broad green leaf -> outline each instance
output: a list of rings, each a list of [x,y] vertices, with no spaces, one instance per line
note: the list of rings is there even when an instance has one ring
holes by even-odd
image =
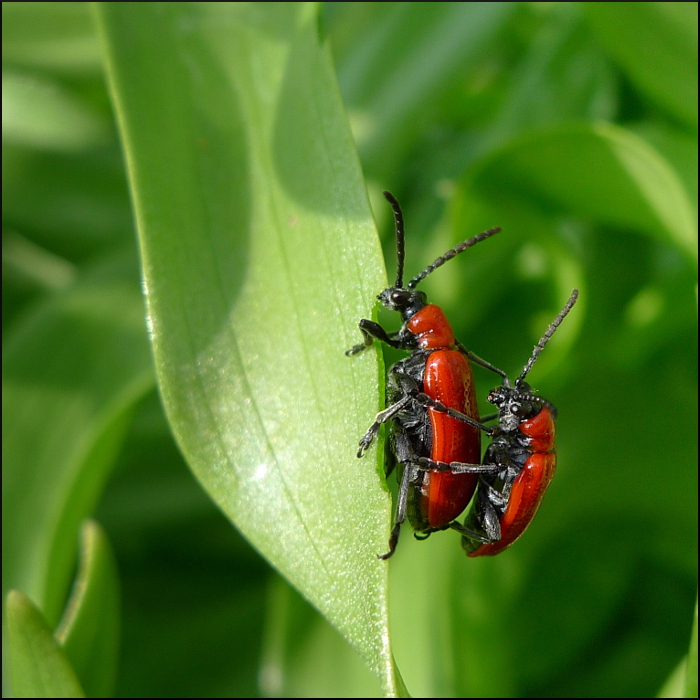
[[[600,124],[593,126],[560,127],[545,131],[530,133],[512,142],[484,161],[469,174],[467,181],[488,201],[501,203],[510,198],[546,212],[578,216],[605,225],[630,228],[674,244],[692,259],[697,260],[696,214],[677,175],[663,158],[647,143],[630,132],[609,124]]]
[[[698,114],[698,75],[697,71],[698,51],[698,5],[694,2],[587,2],[582,4],[594,29],[604,46],[621,66],[636,86],[650,98],[688,126],[697,128]]]
[[[148,4],[128,5],[105,3],[98,7],[98,19],[105,46],[107,69],[126,153],[138,227],[151,332],[161,393],[175,436],[195,475],[235,525],[331,622],[364,657],[390,693],[397,687],[387,637],[386,565],[375,556],[386,547],[391,504],[373,459],[356,460],[356,445],[378,407],[378,366],[375,352],[348,359],[343,351],[358,341],[357,319],[370,315],[376,293],[385,285],[377,240],[354,148],[326,48],[318,33],[317,7],[312,4]]]
[[[63,617],[55,635],[64,650],[89,697],[111,697],[116,673],[119,647],[119,584],[116,563],[108,539],[99,524],[93,520],[83,522],[81,533],[81,548],[77,576]]]
[[[558,441],[560,469],[535,522],[518,545],[491,561],[465,561],[455,532],[415,543],[407,526],[390,566],[392,651],[415,695],[449,697],[652,697],[677,665],[673,697],[681,696],[697,576],[697,458],[695,441],[697,398],[697,319],[693,262],[663,229],[656,215],[625,194],[629,178],[609,179],[608,210],[552,196],[535,147],[528,152],[534,167],[517,183],[502,181],[490,158],[509,171],[509,149],[529,138],[524,130],[562,129],[615,119],[659,152],[681,181],[696,217],[697,168],[695,63],[687,80],[677,71],[689,65],[683,37],[668,29],[667,20],[697,13],[696,3],[591,3],[554,3],[328,3],[323,8],[343,86],[361,88],[346,99],[361,146],[377,220],[385,236],[388,265],[393,273],[392,216],[380,192],[388,187],[399,196],[407,218],[407,269],[415,273],[457,241],[497,223],[504,232],[425,280],[424,292],[444,307],[461,340],[499,366],[516,372],[575,281],[582,300],[533,369],[533,384],[559,408]],[[132,424],[99,516],[118,552],[124,593],[123,651],[116,693],[120,697],[255,695],[269,569],[191,481],[153,391],[149,391],[149,410]],[[22,327],[26,307],[83,279],[85,263],[117,245],[134,245],[120,154],[112,141],[104,148],[68,153],[5,144],[3,152],[3,273],[3,327]],[[18,75],[34,74],[107,116],[109,108],[88,3],[3,3],[3,67]],[[197,18],[210,15],[206,5],[194,4],[176,26],[183,39],[157,75],[146,70],[142,97],[169,121],[212,124],[194,159],[200,172],[217,171],[208,181],[207,220],[216,222],[222,202],[239,207],[247,221],[254,198],[232,196],[221,184],[250,169],[221,167],[231,150],[210,135],[240,130],[238,111],[213,108],[204,88],[213,83],[222,97],[233,83],[224,69],[217,84],[202,67]],[[263,666],[268,693],[333,695],[342,684],[360,696],[363,684],[371,675],[351,646],[295,593],[285,606],[270,605],[267,620],[278,636],[277,664]],[[346,324],[355,343],[356,319],[366,315],[382,282],[373,266],[377,248],[367,247],[367,302]],[[371,391],[356,427],[362,434],[378,407],[374,369],[361,386]],[[344,464],[342,493],[374,467],[367,458]],[[23,411],[31,436],[22,445],[46,438],[32,411]],[[150,31],[149,51],[162,55],[163,22]],[[299,148],[326,154],[319,128]],[[475,370],[479,398],[484,399],[494,380]],[[76,523],[69,535],[67,588],[76,544]],[[180,216],[177,197],[163,205],[169,222]],[[175,76],[172,93],[151,92],[164,78]],[[676,207],[665,186],[651,186],[665,205]],[[178,112],[182,89],[199,97]],[[5,422],[13,431],[21,422],[6,406]],[[217,24],[226,25],[227,5],[217,5]],[[167,146],[182,152],[189,140],[173,138]],[[44,374],[43,363],[34,361],[24,372]],[[353,521],[344,538],[362,539]],[[696,24],[681,29],[695,45]],[[586,23],[595,11],[613,19]],[[106,326],[121,308],[101,314]],[[569,181],[570,173],[560,168],[555,179]],[[567,159],[571,141],[557,144]],[[167,177],[182,177],[176,161]],[[654,25],[644,38],[639,24]],[[264,104],[278,117],[273,98]],[[386,314],[388,329],[399,324]]]
[[[77,549],[77,535],[80,522],[90,513],[101,491],[129,421],[131,407],[152,383],[151,359],[144,331],[143,306],[131,265],[121,256],[96,267],[70,288],[39,305],[8,334],[3,361],[3,587],[21,589],[39,605],[49,624],[56,624],[63,609]]]
[[[65,698],[86,697],[70,663],[54,637],[45,619],[29,598],[19,591],[11,590],[7,595],[5,608],[8,650],[8,661],[9,673],[13,688],[13,696],[21,698]]]

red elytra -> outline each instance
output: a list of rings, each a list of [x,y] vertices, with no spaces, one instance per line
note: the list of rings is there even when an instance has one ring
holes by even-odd
[[[473,551],[467,553],[469,557],[497,555],[513,544],[524,532],[535,517],[556,470],[555,433],[555,423],[550,409],[544,406],[536,416],[520,424],[519,431],[531,440],[529,447],[533,453],[528,459],[512,485],[507,506],[500,520],[501,538],[498,542],[482,545]]]
[[[427,360],[424,381],[424,392],[431,398],[474,419],[479,420],[476,394],[471,369],[464,356],[456,350],[439,350],[432,353]],[[422,486],[421,508],[430,527],[439,529],[447,525],[461,514],[472,498],[478,479],[478,474],[427,471]],[[481,432],[476,428],[431,408],[429,409],[432,431],[431,460],[442,463],[461,462],[469,464],[478,464],[481,456]]]
[[[415,335],[419,348],[434,351],[428,356],[425,367],[423,392],[429,397],[476,420],[479,419],[477,401],[471,368],[464,355],[455,349],[455,338],[450,324],[441,308],[433,304],[429,304],[416,313],[407,324],[408,330]],[[427,524],[429,528],[442,529],[461,514],[472,498],[478,479],[476,474],[431,471],[424,474],[421,485],[419,503],[413,502],[409,510],[413,524],[420,530]],[[449,463],[454,462],[479,463],[481,454],[481,434],[478,429],[444,413],[428,408],[432,431],[431,459],[437,462]]]

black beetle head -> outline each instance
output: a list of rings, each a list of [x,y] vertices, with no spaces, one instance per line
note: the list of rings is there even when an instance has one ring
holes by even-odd
[[[388,309],[399,312],[404,320],[409,320],[415,313],[427,305],[427,297],[424,292],[397,287],[391,287],[384,290],[377,298]]]
[[[519,379],[515,388],[505,386],[497,387],[490,392],[487,400],[498,407],[500,427],[505,431],[512,431],[517,429],[521,422],[537,415],[545,402],[531,392],[530,385]]]

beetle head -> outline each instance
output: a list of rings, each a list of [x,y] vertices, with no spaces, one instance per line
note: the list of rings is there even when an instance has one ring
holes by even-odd
[[[377,298],[388,309],[399,312],[404,320],[408,320],[416,313],[427,304],[427,297],[425,292],[397,287],[391,287],[384,290]]]
[[[521,422],[537,415],[543,406],[549,403],[533,394],[531,388],[526,382],[519,380],[515,387],[503,386],[493,389],[486,400],[498,407],[499,411],[499,425],[505,431],[512,431],[517,430]]]

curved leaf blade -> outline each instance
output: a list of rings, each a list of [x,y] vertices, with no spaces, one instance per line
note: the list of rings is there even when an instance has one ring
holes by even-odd
[[[369,313],[376,293],[384,286],[379,248],[358,163],[326,47],[319,42],[316,6],[305,4],[256,5],[142,4],[135,6],[108,3],[99,6],[98,17],[106,49],[108,70],[127,157],[138,226],[154,351],[162,396],[176,437],[195,475],[236,526],[356,647],[392,693],[395,680],[387,641],[386,566],[375,557],[386,545],[390,503],[375,465],[355,459],[356,444],[377,408],[379,370],[374,352],[350,360],[342,352],[358,341],[357,320]]]
[[[628,227],[674,244],[693,260],[697,260],[696,213],[678,177],[665,159],[646,142],[629,131],[610,124],[601,123],[596,125],[564,126],[530,133],[511,143],[484,161],[469,174],[468,180],[491,201],[503,201],[504,197],[513,196],[547,211],[572,213],[608,225]]]
[[[55,635],[69,659],[89,697],[111,697],[116,675],[119,647],[119,610],[120,604],[119,583],[116,561],[106,534],[95,520],[86,520],[81,528],[81,550],[77,576],[63,617]]]
[[[40,698],[64,698],[86,697],[68,660],[55,639],[45,619],[27,596],[16,590],[10,590],[6,600],[6,610],[8,645],[9,669],[15,697]]]

